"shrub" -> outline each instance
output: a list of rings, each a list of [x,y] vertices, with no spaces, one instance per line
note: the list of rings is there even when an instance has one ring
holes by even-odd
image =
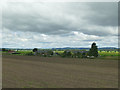
[[[24,55],[32,56],[34,54],[31,52],[27,53]]]

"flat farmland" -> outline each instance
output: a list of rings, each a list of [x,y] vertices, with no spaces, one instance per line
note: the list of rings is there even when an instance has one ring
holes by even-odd
[[[15,56],[10,55],[6,56],[3,56],[2,59],[3,66],[2,77],[2,82],[3,88],[117,88],[118,86],[118,61],[116,60],[108,60],[92,59],[88,59],[70,58],[50,57],[29,56]]]

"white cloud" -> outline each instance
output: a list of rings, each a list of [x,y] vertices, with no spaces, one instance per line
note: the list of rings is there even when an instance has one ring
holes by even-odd
[[[100,46],[117,46],[117,36],[118,32],[117,23],[117,17],[118,13],[117,8],[117,3],[77,3],[73,2],[69,3],[47,3],[43,2],[41,3],[8,3],[4,6],[3,13],[3,46],[6,47],[62,47],[67,46],[76,47],[80,46],[81,47],[88,47],[93,41],[97,42]]]
[[[64,37],[56,35],[47,35],[38,33],[28,32],[20,32],[15,33],[10,31],[11,30],[7,30],[5,31],[4,29],[3,40],[3,46],[6,47],[19,47],[32,48],[37,47],[42,48],[46,48],[50,47],[48,48],[59,47],[90,47],[90,46],[93,41],[97,42],[97,44],[99,47],[106,46],[117,46],[117,41],[118,43],[117,36],[111,36],[113,37],[109,36],[103,37],[101,36],[89,35],[81,33],[74,34],[69,36],[64,36]],[[73,33],[72,31],[71,33]]]

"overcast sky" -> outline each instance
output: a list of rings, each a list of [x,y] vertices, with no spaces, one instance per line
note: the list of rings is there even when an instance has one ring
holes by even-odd
[[[4,6],[3,11],[3,15],[2,20],[3,18],[2,43],[3,47],[12,48],[35,48],[33,47],[41,48],[45,48],[70,47],[89,47],[93,43],[91,42],[96,42],[98,47],[118,47],[118,3],[112,2],[90,2],[85,2],[87,3],[79,2],[51,2],[31,3],[22,3],[18,2],[20,3],[8,3]]]

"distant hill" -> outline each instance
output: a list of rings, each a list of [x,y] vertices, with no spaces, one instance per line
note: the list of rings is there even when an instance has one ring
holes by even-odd
[[[101,48],[98,49],[118,49],[120,48],[112,47],[103,47]]]
[[[60,50],[73,49],[85,50],[89,50],[91,48],[79,47],[81,48],[77,47],[65,47],[61,48],[48,48],[53,50],[57,49],[55,50]],[[12,49],[17,50],[32,50],[34,48],[4,48],[8,50],[10,49],[14,50]],[[120,49],[120,48],[112,47],[101,47],[103,48],[99,48],[97,49],[102,50],[105,49],[103,50],[114,49]],[[41,49],[43,48],[39,48],[37,49]],[[1,47],[1,49],[2,49],[2,48]]]
[[[69,47],[65,47],[63,48],[51,48],[53,49],[57,49],[55,50],[60,49],[77,49],[84,50],[82,49],[88,50],[91,48],[85,48],[83,47],[79,48]],[[101,47],[103,48],[98,48],[99,50],[102,49],[117,49],[119,48],[111,47]]]
[[[86,50],[89,49],[91,48],[77,48],[69,47],[65,47],[63,48],[51,48],[53,49],[57,49],[55,50],[60,49],[82,49],[80,50],[84,49]]]

